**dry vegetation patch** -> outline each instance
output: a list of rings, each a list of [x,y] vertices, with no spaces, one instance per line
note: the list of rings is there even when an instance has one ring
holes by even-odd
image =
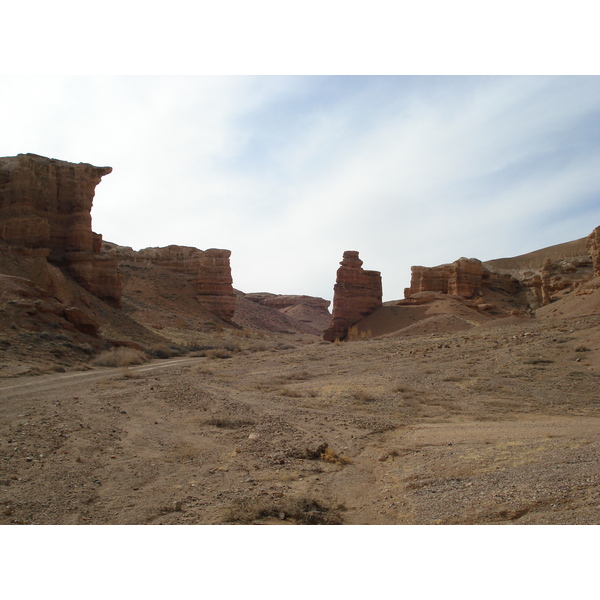
[[[149,358],[145,353],[134,349],[122,347],[117,347],[101,353],[92,361],[92,366],[113,367],[123,367],[142,364],[148,362]]]

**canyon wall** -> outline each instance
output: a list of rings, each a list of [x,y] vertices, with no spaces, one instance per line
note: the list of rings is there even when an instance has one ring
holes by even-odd
[[[334,287],[334,293],[332,317],[330,325],[323,333],[323,339],[327,341],[344,340],[347,336],[348,330],[359,321],[370,314],[377,308],[382,305],[382,282],[380,272],[362,270],[363,261],[359,259],[359,253],[355,251],[346,251],[343,255],[343,259],[337,272],[336,283]]]
[[[121,294],[121,284],[115,259],[100,255],[102,237],[91,230],[91,209],[96,187],[103,177],[112,171],[112,167],[97,167],[83,163],[76,164],[31,154],[21,154],[15,157],[0,158],[0,243],[7,254],[37,261],[39,273],[37,284],[45,285],[51,279],[44,266],[49,262],[59,267],[71,276],[84,288],[99,298],[114,305],[119,306]]]
[[[411,286],[405,289],[405,297],[407,298],[414,294],[422,292],[439,292],[452,295],[457,295],[467,299],[472,298],[479,289],[496,289],[511,294],[519,293],[520,284],[515,278],[507,274],[500,273],[489,270],[477,259],[463,257],[452,263],[433,267],[411,266]]]
[[[226,322],[231,322],[235,314],[236,298],[233,288],[233,282],[230,263],[231,251],[224,249],[214,249],[203,250],[193,247],[172,245],[165,247],[158,247],[146,248],[136,252],[128,247],[122,247],[107,243],[103,243],[103,253],[107,256],[115,256],[118,262],[139,265],[152,265],[168,269],[180,274],[188,279],[193,285],[198,302],[209,311]]]

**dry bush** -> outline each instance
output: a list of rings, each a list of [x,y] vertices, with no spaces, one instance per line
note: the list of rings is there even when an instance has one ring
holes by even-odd
[[[371,392],[363,388],[358,388],[353,390],[351,394],[352,398],[359,402],[365,403],[374,402],[378,400],[377,396]]]
[[[356,325],[351,327],[348,331],[347,338],[348,341],[358,341],[371,339],[372,335],[371,330],[360,331]]]
[[[131,365],[138,365],[149,361],[148,356],[143,352],[134,349],[123,347],[117,347],[101,353],[92,361],[93,366],[114,367],[123,367]]]
[[[276,499],[260,497],[256,498],[249,498],[237,501],[230,511],[226,520],[230,522],[245,523],[251,523],[260,519],[269,518],[274,518],[284,521],[289,520],[297,524],[310,525],[339,525],[343,523],[341,512],[346,509],[342,506],[330,506],[322,501],[306,497],[295,499],[290,498]]]
[[[282,396],[293,398],[298,398],[302,397],[302,394],[296,390],[292,389],[288,389],[284,388],[280,392]]]
[[[292,457],[301,459],[312,460],[323,460],[321,461],[342,465],[351,464],[351,460],[344,456],[339,455],[329,447],[328,443],[325,442],[314,449],[307,448],[303,451],[296,451],[292,453]]]
[[[153,345],[146,347],[145,350],[148,355],[154,358],[165,359],[180,355],[185,353],[185,349],[177,346],[169,346],[165,344],[153,344]]]
[[[222,348],[215,348],[217,349],[207,350],[205,356],[211,359],[224,359],[231,358],[232,354],[229,350]]]

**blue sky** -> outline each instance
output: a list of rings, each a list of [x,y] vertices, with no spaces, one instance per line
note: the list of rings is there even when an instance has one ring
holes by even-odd
[[[385,300],[401,298],[410,278],[410,265],[432,266],[467,256],[484,260],[515,255],[588,235],[600,220],[600,77],[564,76],[80,76],[0,76],[0,157],[30,152],[60,159],[114,167],[97,188],[92,215],[94,230],[115,243],[140,248],[173,244],[231,249],[234,287],[246,291],[317,295],[331,299],[335,273],[344,250],[359,250],[365,268],[382,271]]]

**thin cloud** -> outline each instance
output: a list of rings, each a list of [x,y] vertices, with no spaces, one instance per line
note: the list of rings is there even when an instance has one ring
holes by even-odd
[[[410,278],[410,265],[435,265],[464,255],[487,259],[508,256],[581,237],[600,223],[599,177],[600,81],[597,77],[110,77],[14,78],[0,80],[3,136],[0,145],[2,156],[31,152],[71,161],[113,166],[113,172],[98,186],[92,215],[94,227],[105,239],[136,248],[173,244],[231,248],[234,286],[245,291],[308,294],[331,298],[337,265],[345,249],[359,250],[367,268],[382,271],[385,299],[401,298]]]

